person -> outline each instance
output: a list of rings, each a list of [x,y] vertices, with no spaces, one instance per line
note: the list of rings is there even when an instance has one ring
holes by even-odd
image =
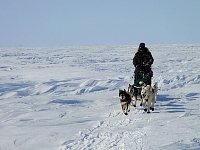
[[[151,67],[154,61],[154,58],[153,58],[151,53],[147,47],[146,48],[145,43],[140,43],[139,46],[138,50],[135,54],[133,58],[133,64],[135,68],[134,74],[134,86],[139,87],[139,82],[142,81],[147,85],[151,85],[151,78],[153,77],[153,73]]]

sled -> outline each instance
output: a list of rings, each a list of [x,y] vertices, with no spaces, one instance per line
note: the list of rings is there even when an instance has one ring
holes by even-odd
[[[142,83],[145,83],[147,85],[151,85],[151,76],[147,75],[149,74],[142,73],[138,73],[140,74],[135,74],[134,82],[133,86],[134,86],[135,95],[137,100],[141,100],[141,95]]]

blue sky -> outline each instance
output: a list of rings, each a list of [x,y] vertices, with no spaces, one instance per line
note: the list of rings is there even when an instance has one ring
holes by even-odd
[[[11,46],[56,46],[79,45],[116,45],[137,44],[140,42],[145,42],[150,44],[193,43],[200,43],[200,0],[0,0],[0,47]]]

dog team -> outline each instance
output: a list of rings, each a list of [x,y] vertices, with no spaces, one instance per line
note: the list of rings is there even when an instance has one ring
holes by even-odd
[[[119,96],[120,102],[122,109],[123,113],[126,115],[128,115],[128,113],[130,110],[130,108],[131,106],[136,107],[137,105],[137,100],[140,101],[140,106],[143,107],[145,112],[150,113],[150,109],[152,111],[154,111],[154,106],[156,102],[157,94],[158,90],[158,86],[157,82],[156,82],[151,85],[147,85],[143,82],[142,81],[140,82],[141,88],[137,87],[134,86],[129,84],[128,89],[129,90],[123,89],[125,90],[119,90]],[[139,91],[138,96],[135,95],[135,89],[138,88],[137,91]]]
[[[141,100],[140,105],[144,107],[144,111],[145,111],[150,114],[150,110],[154,111],[154,104],[155,104],[158,87],[157,81],[156,83],[151,84],[151,79],[153,76],[153,72],[151,68],[152,63],[153,65],[154,60],[151,53],[147,47],[145,47],[145,43],[140,43],[139,47],[133,58],[133,64],[135,68],[134,75],[134,84],[132,85],[129,84],[128,90],[119,90],[119,96],[122,109],[125,115],[127,115],[130,110],[130,105],[132,104],[135,108],[136,106],[136,101],[140,99]]]

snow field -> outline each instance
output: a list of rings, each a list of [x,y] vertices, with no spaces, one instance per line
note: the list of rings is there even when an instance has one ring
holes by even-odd
[[[0,150],[25,150],[30,149],[45,150],[58,150],[95,149],[99,150],[106,149],[116,150],[120,149],[146,150],[150,149],[155,150],[163,149],[168,150],[181,149],[200,149],[200,133],[199,129],[200,105],[200,93],[199,89],[200,77],[199,59],[200,49],[200,45],[190,45],[150,45],[149,47],[155,60],[153,66],[154,76],[153,81],[158,81],[160,89],[158,95],[158,99],[155,107],[155,111],[150,114],[146,114],[138,105],[136,109],[132,107],[128,116],[123,115],[120,106],[118,96],[118,90],[124,88],[133,83],[132,77],[133,73],[132,58],[137,46],[113,46],[85,47],[43,48],[0,48],[0,55],[1,56],[0,77]]]

